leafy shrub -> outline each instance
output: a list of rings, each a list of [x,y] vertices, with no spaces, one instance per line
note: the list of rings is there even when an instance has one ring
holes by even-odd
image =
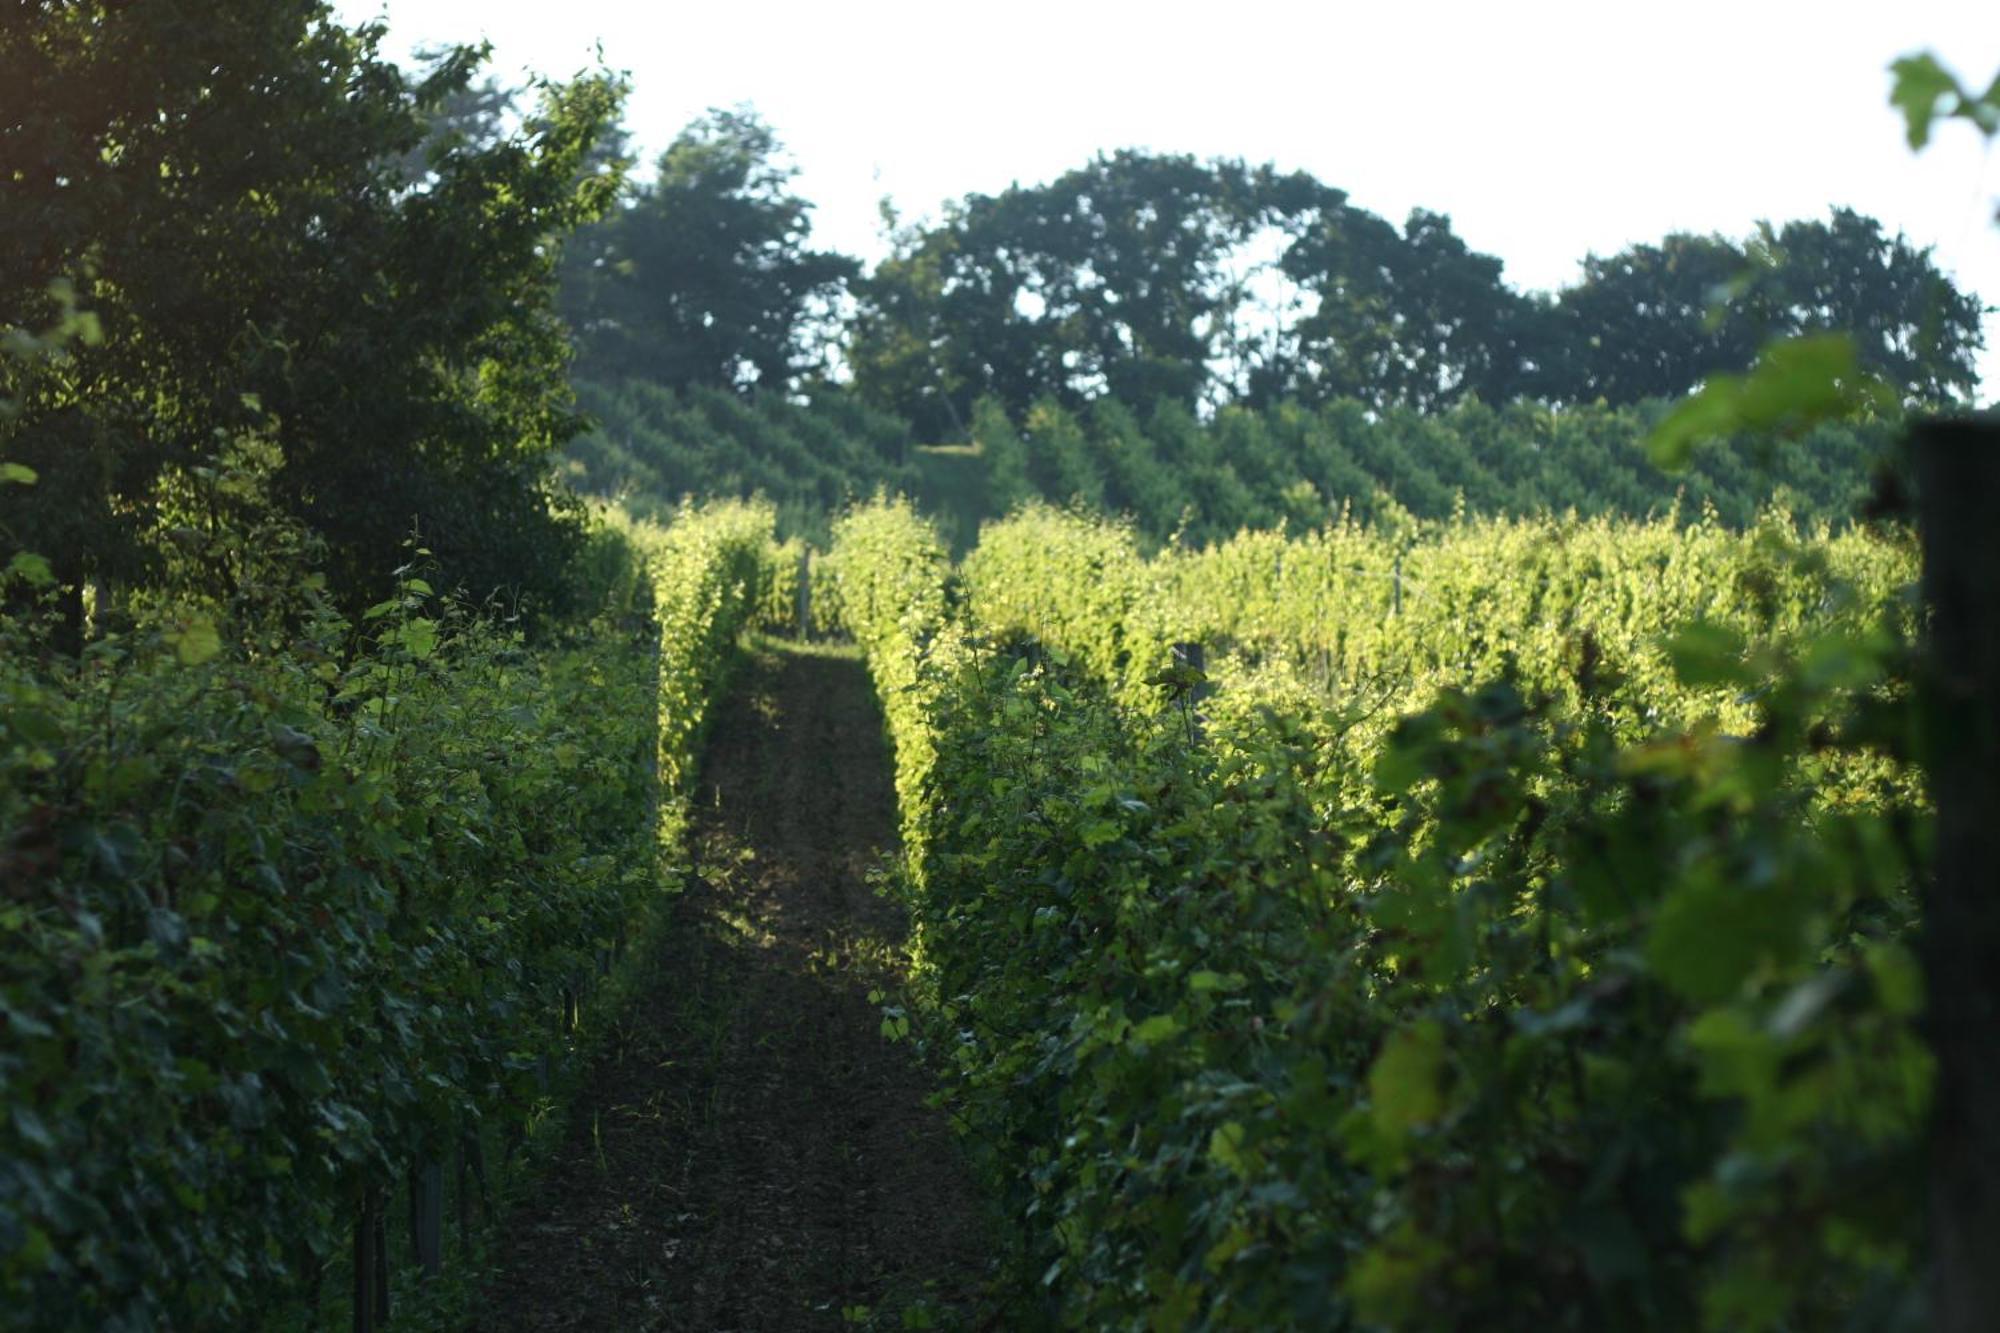
[[[80,660],[50,656],[18,617],[0,637],[0,930],[0,1291],[0,1326],[26,1329],[254,1326],[300,1294],[346,1235],[363,1188],[443,1155],[483,1120],[521,1121],[538,1093],[537,1067],[565,1046],[573,1003],[605,952],[661,898],[658,810],[685,773],[706,703],[749,608],[753,572],[769,535],[768,511],[688,511],[667,531],[627,528],[646,557],[660,653],[647,651],[644,616],[607,616],[566,642],[526,643],[514,629],[439,600],[413,571],[358,626],[345,623],[310,591],[288,639],[233,627],[197,604],[147,614],[131,632],[98,638]],[[608,553],[598,573],[612,584],[629,565]]]
[[[1931,1066],[1915,1027],[1920,988],[1909,947],[1921,861],[1905,744],[1908,659],[1895,617],[1859,630],[1816,618],[1761,644],[1721,624],[1694,625],[1665,644],[1672,688],[1695,700],[1721,688],[1744,696],[1740,734],[1698,715],[1633,731],[1586,681],[1571,698],[1500,681],[1434,691],[1362,747],[1345,739],[1358,720],[1279,663],[1226,675],[1196,742],[1176,709],[1140,706],[1131,686],[1163,662],[1126,661],[1082,608],[1145,620],[1144,592],[1117,536],[1000,544],[974,559],[970,617],[955,609],[933,541],[906,511],[851,518],[835,555],[878,613],[858,621],[897,744],[919,973],[917,1032],[950,1072],[954,1107],[1012,1218],[1021,1286],[1048,1292],[1057,1323],[1086,1328],[1741,1328],[1922,1326],[1913,1294],[1922,1230],[1917,1148]],[[1029,550],[1054,552],[1011,596],[1017,611],[1048,592],[1039,623],[983,621],[980,581]],[[1077,647],[1022,638],[1044,624]]]

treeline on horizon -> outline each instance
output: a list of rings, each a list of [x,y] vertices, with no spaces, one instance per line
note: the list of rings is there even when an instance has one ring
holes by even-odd
[[[477,100],[482,51],[458,47],[413,72],[384,57],[380,25],[345,26],[324,5],[244,5],[225,0],[139,6],[30,0],[0,25],[0,438],[0,486],[0,538],[33,554],[35,579],[2,584],[7,605],[24,608],[55,589],[70,649],[83,643],[87,590],[97,589],[100,617],[126,593],[219,594],[239,603],[270,561],[314,570],[349,615],[379,600],[420,543],[439,587],[565,614],[580,603],[575,567],[588,546],[582,504],[550,478],[555,454],[583,428],[569,381],[570,339],[555,303],[562,240],[614,202],[623,168],[597,151],[617,124],[624,87],[600,73],[542,89],[517,127],[476,138],[450,131],[450,109]]]
[[[1495,408],[1471,398],[1434,413],[1398,406],[1372,412],[1351,398],[1320,405],[1224,406],[1206,420],[1171,400],[1141,412],[1110,396],[1074,410],[1049,397],[1017,417],[991,396],[976,403],[970,433],[976,452],[912,450],[903,421],[834,391],[802,399],[698,386],[676,393],[642,379],[578,383],[581,405],[607,426],[570,446],[572,477],[585,489],[618,495],[638,511],[664,517],[686,494],[763,495],[776,503],[780,531],[825,544],[831,518],[853,500],[879,493],[909,495],[925,508],[955,552],[971,549],[981,525],[1035,499],[1126,515],[1148,546],[1213,544],[1245,529],[1309,529],[1342,519],[1395,524],[1471,515],[1520,517],[1546,513],[1643,519],[1670,515],[1745,529],[1773,505],[1800,523],[1838,527],[1857,517],[1871,497],[1872,471],[1894,434],[1890,425],[1822,424],[1800,439],[1778,441],[1752,453],[1716,446],[1698,450],[1685,468],[1670,474],[1653,465],[1642,445],[1659,412],[1656,405],[1557,408],[1523,399]]]
[[[1417,208],[1399,228],[1309,175],[1231,160],[1131,151],[1107,153],[1051,182],[946,202],[938,219],[906,224],[885,204],[891,252],[871,270],[852,257],[811,248],[811,203],[790,189],[795,175],[773,130],[748,109],[712,112],[687,127],[605,218],[581,231],[565,263],[563,307],[578,335],[578,375],[587,379],[643,378],[674,388],[793,389],[812,380],[844,380],[868,404],[903,415],[923,440],[965,439],[977,399],[993,396],[1015,414],[1048,397],[1072,406],[1107,396],[1136,405],[1359,401],[1370,407],[1441,408],[1461,400],[1626,404],[1684,394],[1713,374],[1744,369],[1768,340],[1817,331],[1849,333],[1862,363],[1915,403],[1947,403],[1974,391],[1982,304],[1939,271],[1929,253],[1851,209],[1832,207],[1826,219],[1759,224],[1745,239],[1677,233],[1606,256],[1584,256],[1580,280],[1556,293],[1519,292],[1504,281],[1502,260],[1469,248],[1444,214]]]
[[[1431,211],[1392,226],[1306,174],[1182,155],[1113,152],[1045,184],[964,197],[923,223],[892,218],[891,254],[873,267],[812,246],[812,210],[773,130],[749,109],[712,112],[687,127],[641,177],[630,157],[618,80],[596,75],[526,97],[479,78],[480,52],[460,49],[412,71],[381,57],[379,27],[343,28],[322,11],[267,15],[209,2],[201,24],[154,12],[33,4],[1,32],[0,70],[22,94],[0,123],[9,206],[0,220],[0,313],[24,355],[0,360],[0,450],[39,481],[0,490],[0,522],[47,561],[75,638],[86,588],[241,580],[203,534],[251,490],[325,547],[317,561],[349,610],[369,605],[417,532],[451,586],[559,607],[583,538],[574,499],[550,470],[563,453],[576,486],[664,508],[685,495],[768,495],[788,532],[822,533],[833,509],[879,490],[914,494],[960,542],[1021,498],[1079,499],[1130,513],[1155,540],[1357,512],[1550,509],[1641,514],[1711,504],[1735,522],[1776,491],[1803,516],[1839,518],[1865,483],[1869,449],[1856,442],[1708,460],[1671,481],[1646,463],[1638,444],[1660,401],[1750,362],[1766,338],[1820,328],[1849,330],[1861,361],[1910,406],[1960,401],[1973,390],[1981,305],[1906,241],[1852,211],[1760,229],[1746,240],[1680,234],[1585,263],[1581,281],[1558,294],[1521,293]],[[916,446],[970,443],[979,450],[954,459]]]
[[[577,337],[576,381],[601,430],[572,452],[585,487],[671,500],[683,492],[771,495],[792,530],[818,531],[841,500],[884,489],[923,494],[936,465],[908,445],[1020,439],[1041,460],[1022,481],[1013,462],[988,456],[980,501],[940,515],[947,527],[999,514],[1019,496],[1110,504],[1132,513],[1149,533],[1213,533],[1375,504],[1378,492],[1420,516],[1449,507],[1458,491],[1474,509],[1652,513],[1679,499],[1740,515],[1773,493],[1815,517],[1845,518],[1876,454],[1849,436],[1803,455],[1713,460],[1706,477],[1668,479],[1645,462],[1638,443],[1663,402],[1750,364],[1768,340],[1824,330],[1850,335],[1859,361],[1908,406],[1965,402],[1975,390],[1982,304],[1940,272],[1928,253],[1853,210],[1754,229],[1745,239],[1681,233],[1583,261],[1579,280],[1556,293],[1516,291],[1498,260],[1468,247],[1444,215],[1419,208],[1399,228],[1309,175],[1231,160],[1128,151],[1105,154],[1051,182],[948,202],[936,219],[906,223],[884,202],[891,253],[875,266],[812,246],[812,213],[774,131],[749,108],[713,112],[689,125],[603,219],[583,229],[565,260],[561,303]],[[799,406],[840,396],[880,415],[852,442],[803,424]],[[1135,469],[1125,417],[1138,418],[1164,473],[1150,484],[1118,480]],[[758,430],[707,398],[717,392],[751,400],[781,395]],[[1072,458],[1064,418],[1080,417],[1086,460]],[[1586,460],[1560,443],[1582,435],[1604,454]],[[1301,434],[1301,419],[1341,424]],[[888,420],[909,427],[898,447]]]

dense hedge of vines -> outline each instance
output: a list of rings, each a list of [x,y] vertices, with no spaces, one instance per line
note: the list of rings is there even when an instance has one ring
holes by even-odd
[[[881,490],[913,492],[919,483],[906,424],[868,408],[850,395],[828,390],[805,404],[773,392],[749,400],[722,389],[697,387],[679,393],[639,379],[607,384],[583,379],[576,384],[580,404],[595,418],[595,429],[568,444],[573,482],[585,492],[619,499],[644,516],[669,512],[685,498],[762,497],[775,505],[781,531],[825,541],[829,514]]]
[[[1226,406],[1205,422],[1172,403],[1145,412],[1107,398],[1080,414],[1048,401],[1014,421],[993,401],[980,404],[971,429],[987,460],[995,515],[1035,498],[1126,515],[1149,544],[1177,537],[1197,543],[1219,541],[1243,528],[1314,527],[1343,516],[1387,525],[1468,515],[1665,517],[1748,529],[1774,495],[1809,522],[1845,522],[1868,487],[1890,429],[1881,425],[1823,425],[1803,438],[1755,446],[1717,443],[1702,447],[1682,473],[1662,472],[1646,456],[1644,441],[1662,406],[1555,408],[1523,402],[1495,408],[1473,401],[1433,414],[1398,407],[1375,412],[1354,401],[1337,401],[1316,409],[1288,403],[1263,411]]]
[[[1626,738],[1709,716],[1733,728],[1750,726],[1753,711],[1741,692],[1715,683],[1688,688],[1676,676],[1665,630],[1697,621],[1757,644],[1795,642],[1815,634],[1867,638],[1886,616],[1910,629],[1917,554],[1906,532],[1808,527],[1775,508],[1745,531],[1711,521],[1462,517],[1441,523],[1390,525],[1346,521],[1295,534],[1247,531],[1201,550],[1165,549],[1147,560],[1131,526],[1033,505],[986,530],[963,570],[976,617],[987,628],[1022,630],[1070,653],[1133,706],[1158,698],[1150,679],[1171,642],[1197,640],[1220,653],[1216,670],[1228,676],[1274,671],[1357,716],[1349,735],[1358,756],[1378,744],[1398,713],[1422,707],[1442,687],[1472,688],[1505,672],[1528,690],[1615,721]]]
[[[415,568],[358,624],[345,623],[306,585],[275,617],[244,621],[199,604],[142,608],[127,628],[95,637],[80,660],[49,654],[33,623],[0,624],[0,1165],[0,1327],[37,1330],[259,1327],[302,1298],[348,1235],[362,1191],[448,1153],[483,1121],[521,1122],[538,1095],[537,1069],[568,1042],[572,1000],[608,951],[661,897],[660,809],[682,777],[709,697],[749,611],[770,534],[770,512],[731,506],[679,514],[665,530],[630,524],[595,539],[603,614],[563,639],[529,643],[504,622],[439,601]]]
[[[1695,715],[1633,729],[1586,679],[1570,698],[1506,677],[1436,689],[1358,748],[1344,740],[1358,719],[1277,663],[1224,676],[1195,727],[1187,685],[1157,657],[1145,587],[1107,575],[1102,545],[1036,566],[1041,603],[1018,591],[1008,626],[956,607],[934,538],[905,510],[851,516],[836,550],[855,633],[868,650],[897,743],[919,966],[914,1029],[952,1073],[948,1092],[1011,1218],[1023,1286],[1047,1295],[1040,1317],[1081,1328],[1915,1328],[1922,1229],[1917,1146],[1931,1063],[1914,1027],[1921,989],[1908,943],[1923,837],[1908,795],[1906,653],[1894,613],[1863,629],[1817,619],[1755,642],[1726,624],[1695,623],[1665,644],[1673,688],[1695,701],[1724,691],[1743,708],[1741,731]],[[1141,628],[1055,646],[1085,628],[1092,608]],[[1168,700],[1146,705],[1131,687],[1149,673]]]
[[[1759,446],[1711,444],[1699,449],[1684,472],[1665,473],[1648,460],[1643,443],[1660,408],[1587,405],[1557,410],[1524,402],[1493,409],[1473,401],[1430,415],[1399,408],[1373,412],[1350,400],[1314,409],[1288,404],[1261,411],[1225,407],[1206,422],[1171,404],[1144,411],[1108,398],[1079,413],[1049,401],[1013,421],[995,401],[982,401],[968,429],[977,448],[966,514],[928,514],[938,523],[997,518],[1034,499],[1126,516],[1145,545],[1217,543],[1244,529],[1311,530],[1344,521],[1391,531],[1462,516],[1654,519],[1672,527],[1755,528],[1774,498],[1807,525],[1844,524],[1871,486],[1887,427],[1825,424],[1805,437]],[[929,494],[906,425],[830,390],[802,403],[770,394],[749,400],[720,390],[672,391],[633,381],[577,386],[598,428],[568,447],[575,481],[594,494],[623,497],[642,513],[669,509],[685,496],[765,496],[777,505],[780,531],[825,544],[832,514],[878,493]]]

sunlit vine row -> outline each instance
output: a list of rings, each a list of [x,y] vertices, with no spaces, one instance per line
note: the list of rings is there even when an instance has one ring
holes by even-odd
[[[1915,1169],[1930,1058],[1917,1037],[1918,979],[1908,944],[1921,854],[1910,797],[1906,675],[1893,557],[1795,537],[1697,536],[1727,569],[1679,569],[1659,538],[1615,526],[1574,531],[1542,567],[1572,577],[1571,615],[1596,620],[1607,647],[1588,663],[1446,650],[1445,623],[1494,638],[1524,619],[1472,600],[1405,650],[1428,658],[1367,706],[1331,697],[1278,650],[1225,663],[1206,700],[1165,648],[1219,617],[1255,617],[1233,560],[1260,571],[1271,548],[1249,545],[1205,566],[1138,559],[1128,532],[1060,515],[1033,514],[989,532],[966,568],[961,599],[923,525],[905,511],[872,510],[849,519],[836,554],[844,581],[866,590],[855,631],[869,653],[897,745],[916,932],[915,1033],[953,1071],[948,1094],[999,1195],[1024,1285],[1049,1294],[1061,1322],[1083,1328],[1891,1328],[1921,1318],[1913,1296],[1922,1231]],[[1470,595],[1480,564],[1495,599],[1523,549],[1564,535],[1535,525],[1470,526],[1426,569]],[[1613,660],[1648,619],[1685,607],[1711,618],[1676,630],[1654,618],[1658,673],[1620,680]],[[1376,559],[1373,534],[1336,530],[1297,553]],[[1770,570],[1767,605],[1728,590],[1746,567]],[[1616,596],[1585,590],[1629,569]]]

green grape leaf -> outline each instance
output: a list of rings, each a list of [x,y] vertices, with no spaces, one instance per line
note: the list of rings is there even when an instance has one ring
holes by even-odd
[[[421,660],[429,658],[435,651],[439,642],[439,632],[435,621],[422,617],[412,619],[398,629],[394,638],[415,658]]]
[[[1920,150],[1927,145],[1942,103],[1947,101],[1962,102],[1965,96],[1955,77],[1928,51],[1918,55],[1901,57],[1890,66],[1894,79],[1889,101],[1904,117],[1908,142],[1911,150]]]
[[[1699,391],[1679,404],[1653,429],[1646,446],[1654,464],[1669,472],[1685,469],[1699,444],[1736,435],[1798,434],[1824,422],[1860,416],[1893,404],[1896,395],[1883,381],[1861,368],[1852,339],[1843,334],[1816,334],[1777,341],[1766,347],[1749,374],[1713,376]]]
[[[1685,626],[1671,637],[1665,645],[1668,657],[1681,684],[1691,687],[1722,685],[1742,686],[1751,683],[1751,675],[1744,661],[1746,642],[1740,632],[1706,621]]]
[[[18,577],[30,585],[36,587],[48,587],[55,582],[52,568],[44,557],[34,553],[23,552],[11,557],[6,570],[10,576]]]
[[[213,621],[205,617],[193,617],[167,636],[179,659],[185,665],[200,665],[214,658],[220,653],[222,646],[219,634]]]
[[[1375,1123],[1384,1134],[1395,1138],[1437,1119],[1445,1108],[1441,1082],[1446,1056],[1443,1028],[1434,1020],[1423,1020],[1391,1035],[1368,1074],[1368,1085]]]
[[[1232,1120],[1217,1127],[1211,1134],[1208,1152],[1210,1158],[1236,1175],[1247,1178],[1253,1171],[1253,1162],[1245,1149],[1246,1131],[1242,1124]]]

